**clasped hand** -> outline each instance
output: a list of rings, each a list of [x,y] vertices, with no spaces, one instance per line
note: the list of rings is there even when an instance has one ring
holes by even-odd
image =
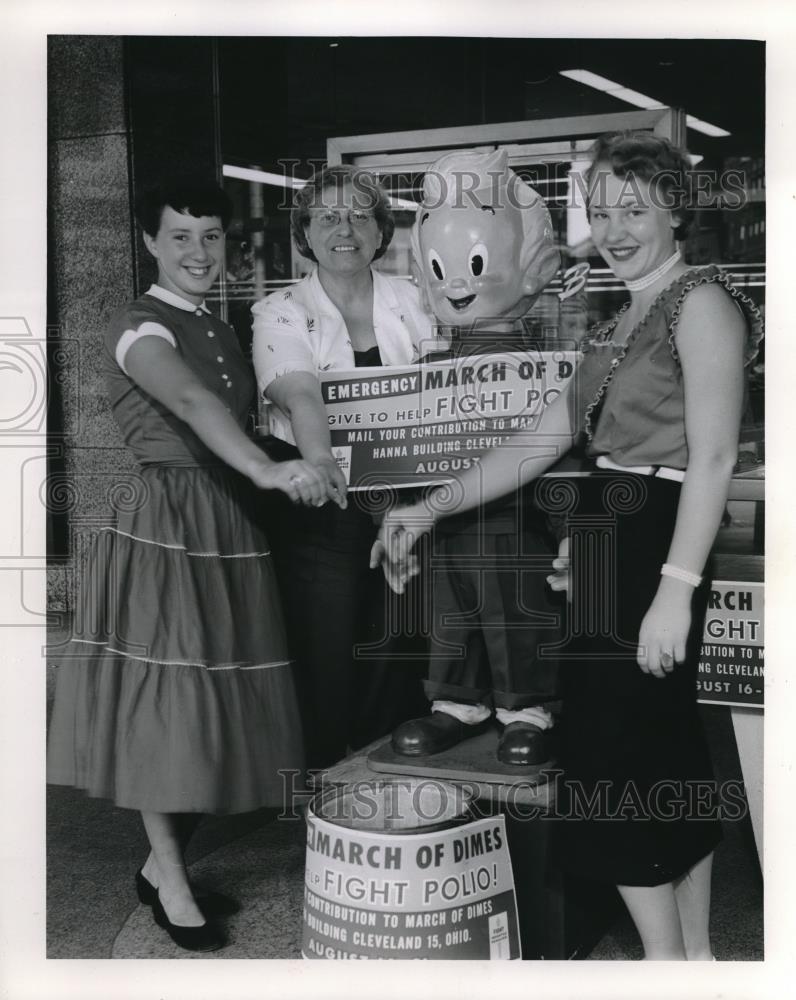
[[[434,520],[425,508],[417,506],[407,506],[393,509],[384,518],[377,538],[372,547],[370,557],[370,568],[382,566],[387,582],[394,592],[400,594],[404,592],[407,582],[420,572],[419,560],[413,550],[418,539],[430,530]]]
[[[342,510],[347,507],[345,478],[334,459],[330,457],[311,462],[302,460],[292,460],[259,466],[252,477],[256,485],[263,489],[277,489],[285,493],[292,501],[310,506],[320,507],[330,500],[336,503]]]
[[[572,600],[570,553],[570,541],[569,536],[565,536],[560,543],[557,557],[553,560],[552,565],[554,572],[546,577],[546,582],[554,592],[566,592],[568,602]]]

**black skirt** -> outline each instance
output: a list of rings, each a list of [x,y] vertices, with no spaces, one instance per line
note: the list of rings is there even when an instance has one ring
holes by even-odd
[[[643,672],[635,659],[641,622],[655,596],[672,539],[681,485],[671,480],[620,473],[597,473],[589,477],[570,480],[556,501],[567,508],[573,570],[573,595],[566,636],[561,649],[564,704],[560,730],[562,774],[557,800],[559,858],[563,867],[573,874],[621,885],[652,886],[676,880],[713,849],[721,837],[716,787],[696,702],[696,673],[709,588],[708,578],[694,593],[686,660],[663,679]]]

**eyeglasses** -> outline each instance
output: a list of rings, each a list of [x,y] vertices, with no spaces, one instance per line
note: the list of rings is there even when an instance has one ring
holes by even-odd
[[[357,227],[361,227],[365,226],[375,219],[374,214],[365,211],[353,209],[342,212],[337,210],[327,209],[311,210],[311,217],[323,228],[333,228],[339,225],[345,215],[350,225]]]

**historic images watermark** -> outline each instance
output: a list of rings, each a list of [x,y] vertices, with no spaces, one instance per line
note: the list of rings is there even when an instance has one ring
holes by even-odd
[[[648,822],[707,821],[717,819],[727,822],[738,822],[749,814],[744,782],[734,779],[719,782],[712,780],[661,779],[643,787],[630,779],[619,785],[603,778],[588,786],[569,778],[558,768],[542,769],[527,780],[514,780],[505,786],[505,798],[500,805],[507,817],[520,821],[543,819],[549,821]],[[327,780],[327,771],[312,772],[312,792],[308,791],[302,771],[282,768],[283,804],[278,819],[285,821],[302,821],[308,798],[312,793],[323,806],[325,819],[350,827],[372,827],[399,832],[414,826],[428,826],[452,821],[450,803],[440,791],[440,782],[433,779],[402,779],[355,781],[345,786],[345,796],[338,795],[339,786]],[[492,804],[481,797],[481,786],[466,779],[457,779],[456,786],[460,802],[465,803],[467,817],[474,819],[491,815]],[[540,788],[555,787],[557,794],[551,801],[539,802]]]
[[[574,209],[598,200],[603,206],[619,208],[631,198],[641,201],[648,198],[651,207],[672,211],[684,205],[694,210],[720,210],[737,211],[745,207],[749,200],[749,186],[746,172],[739,168],[716,170],[696,168],[680,173],[673,170],[656,171],[649,181],[630,171],[626,174],[617,193],[609,200],[605,189],[607,177],[599,171],[590,178],[581,170],[573,170],[567,162],[538,163],[530,174],[520,166],[514,173],[533,187],[569,180],[560,207]],[[498,209],[508,207],[523,209],[529,208],[528,196],[522,185],[506,182],[505,171],[488,169],[481,173],[464,169],[456,169],[447,173],[431,170],[423,172],[425,193],[424,209],[432,210],[444,204],[454,208]],[[374,206],[373,177],[391,197],[398,198],[417,183],[417,174],[397,173],[373,175],[364,170],[324,187],[321,203],[325,208],[338,209],[347,207],[366,211]],[[291,191],[305,185],[308,173],[318,172],[328,166],[325,160],[282,159],[277,161],[285,179],[284,196],[277,208],[288,210],[292,207]]]

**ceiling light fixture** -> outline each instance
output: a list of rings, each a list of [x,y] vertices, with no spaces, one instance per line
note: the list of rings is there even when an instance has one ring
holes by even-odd
[[[279,187],[301,188],[308,182],[299,178],[292,177],[285,174],[276,174],[250,168],[244,168],[225,164],[222,168],[223,176],[242,180],[246,180]]]
[[[701,132],[712,137],[725,137],[730,135],[730,132],[722,128],[703,121],[691,115],[686,115],[686,122],[688,127]]]
[[[666,105],[648,96],[587,70],[581,69],[559,71],[561,75],[572,80],[608,94],[635,106],[649,110],[666,108]],[[726,130],[701,120],[691,115],[686,115],[686,122],[688,127],[712,137],[724,137],[732,134]]]

